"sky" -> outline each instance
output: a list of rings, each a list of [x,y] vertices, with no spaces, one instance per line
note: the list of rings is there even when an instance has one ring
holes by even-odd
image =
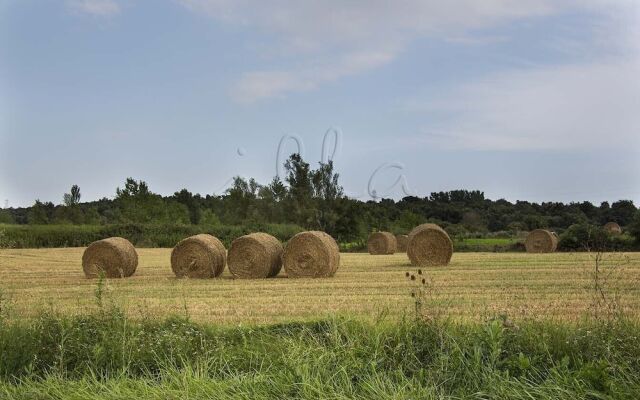
[[[315,1],[274,0],[0,0],[0,206],[28,206],[38,199],[59,204],[73,183],[81,187],[83,202],[113,196],[128,176],[147,181],[152,191],[167,195],[184,188],[203,194],[223,194],[233,176],[252,177],[264,184],[283,171],[278,166],[291,152],[300,152],[311,165],[332,159],[348,196],[365,200],[409,195],[426,196],[432,192],[458,189],[481,190],[491,199],[541,201],[611,201],[630,198],[640,205],[640,2],[635,0],[481,0]]]

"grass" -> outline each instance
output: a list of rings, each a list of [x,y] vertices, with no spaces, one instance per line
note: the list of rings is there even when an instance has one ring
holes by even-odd
[[[459,239],[454,241],[454,250],[457,252],[508,252],[525,251],[524,244],[524,240],[521,238],[514,237],[512,238],[471,238]]]
[[[477,245],[496,246],[496,245],[500,246],[504,246],[517,243],[522,241],[522,239],[516,238],[467,238],[463,240],[463,243],[470,245]]]
[[[282,271],[278,278],[267,280],[234,280],[226,270],[221,279],[211,280],[176,279],[170,269],[170,249],[138,249],[140,264],[134,276],[128,279],[107,281],[104,290],[130,317],[139,318],[143,316],[162,318],[172,314],[188,315],[193,321],[211,323],[236,324],[260,324],[308,320],[337,315],[346,315],[373,319],[382,312],[398,319],[412,309],[413,303],[409,294],[411,287],[404,274],[413,270],[404,254],[381,256],[353,253],[342,253],[340,270],[332,279],[299,280],[287,279]],[[549,318],[570,321],[578,320],[588,309],[593,299],[592,281],[593,257],[586,253],[564,253],[532,255],[524,253],[455,253],[449,266],[425,270],[433,284],[431,311],[442,311],[452,318],[463,321],[480,321],[491,315],[504,314],[519,318]],[[11,300],[10,311],[24,319],[34,317],[38,310],[45,309],[68,315],[79,314],[93,307],[96,281],[84,278],[81,266],[82,247],[61,249],[14,249],[0,250],[0,287]],[[621,305],[630,317],[637,318],[640,304],[640,253],[612,254],[604,255],[603,266],[621,266],[609,278],[621,300]]]
[[[208,399],[213,398],[305,398],[359,399],[468,398],[482,399],[579,398],[636,398],[640,393],[640,330],[637,324],[621,320],[614,325],[598,324],[578,326],[537,322],[525,323],[517,327],[508,327],[499,319],[477,324],[456,324],[444,321],[427,323],[411,320],[390,323],[384,320],[371,323],[353,319],[333,318],[303,323],[291,323],[258,327],[224,327],[194,323],[185,319],[130,321],[116,309],[105,308],[96,313],[73,317],[46,315],[27,321],[4,321],[0,326],[0,399],[65,398],[91,399],[170,398]]]

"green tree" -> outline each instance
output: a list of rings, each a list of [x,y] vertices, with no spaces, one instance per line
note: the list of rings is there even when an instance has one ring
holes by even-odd
[[[12,224],[16,223],[12,215],[9,210],[1,209],[0,210],[0,224]]]
[[[258,205],[259,212],[267,221],[276,223],[286,221],[285,201],[287,196],[287,188],[277,176],[272,179],[269,185],[263,186],[259,188],[258,193],[259,202]]]
[[[338,212],[337,204],[339,199],[343,197],[343,189],[338,182],[339,175],[334,172],[333,161],[326,163],[320,163],[318,170],[310,171],[310,175],[313,189],[313,197],[315,205],[315,223],[319,229],[331,234],[336,231],[336,227],[341,216]]]
[[[63,203],[68,207],[74,206],[79,204],[80,202],[81,196],[80,189],[78,185],[73,185],[71,188],[70,193],[65,193],[63,197]]]
[[[234,224],[238,224],[243,223],[249,220],[255,221],[258,217],[256,201],[260,185],[252,178],[248,181],[241,177],[235,176],[232,187],[226,190],[225,207],[225,217],[227,222]]]
[[[84,213],[84,223],[87,224],[97,225],[98,224],[102,224],[106,222],[104,217],[101,216],[96,207],[92,206],[92,207],[87,208]]]
[[[43,203],[38,198],[30,209],[28,213],[28,223],[41,225],[42,224],[48,224],[54,209],[54,205],[50,202]]]
[[[461,220],[461,224],[469,231],[476,232],[483,232],[487,230],[486,223],[478,211],[474,210],[469,210],[464,213]]]
[[[333,229],[330,233],[336,240],[344,242],[357,240],[366,238],[370,230],[366,225],[361,202],[343,196],[336,200],[334,208],[336,214],[340,216]]]
[[[424,222],[424,218],[417,214],[409,210],[405,210],[400,213],[398,218],[395,222],[393,232],[400,234],[405,234],[407,233],[416,226]]]
[[[315,211],[313,208],[313,196],[314,190],[312,184],[312,178],[310,165],[304,161],[299,153],[293,153],[285,163],[285,169],[287,173],[285,180],[289,186],[287,203],[290,203],[293,221],[304,227],[309,227],[314,223]]]
[[[171,198],[165,200],[159,195],[152,193],[145,181],[137,181],[132,178],[127,178],[123,189],[116,188],[116,204],[120,212],[114,214],[118,216],[119,222],[147,223],[162,224],[172,223],[185,224],[190,221],[188,208]]]
[[[640,209],[638,212],[637,210],[632,221],[627,227],[628,232],[635,238],[636,243],[640,245]]]
[[[66,223],[81,224],[85,220],[83,211],[80,209],[79,205],[81,197],[80,189],[78,185],[73,185],[69,193],[64,193],[63,198],[63,207],[57,207],[54,214],[54,223]]]
[[[622,226],[626,226],[628,224],[632,222],[637,209],[634,204],[632,200],[621,200],[615,202],[611,204],[611,208],[607,214],[608,220],[616,222]]]
[[[608,251],[613,250],[613,244],[610,235],[606,232],[602,226],[583,223],[581,224],[575,224],[571,226],[564,232],[560,236],[559,247],[564,250],[580,250],[603,251]]]
[[[143,181],[137,181],[130,177],[127,178],[123,189],[117,188],[116,191],[116,198],[121,199],[134,197],[141,198],[149,195],[150,193],[147,183]]]
[[[191,224],[197,225],[200,223],[202,212],[200,205],[200,195],[194,195],[186,189],[182,189],[180,192],[176,192],[173,197],[178,203],[182,204],[187,207]]]
[[[209,209],[205,209],[202,213],[200,224],[204,226],[216,226],[220,225],[220,221],[218,217],[213,211]]]

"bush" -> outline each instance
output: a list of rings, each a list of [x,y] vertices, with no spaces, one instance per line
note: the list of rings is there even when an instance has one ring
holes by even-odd
[[[15,245],[15,243],[7,237],[6,233],[4,229],[0,228],[0,249],[13,248]]]
[[[627,226],[627,230],[630,235],[635,238],[635,240],[636,244],[640,245],[640,211],[636,212],[635,216],[632,222]]]
[[[253,224],[244,226],[228,225],[203,226],[183,225],[156,225],[134,224],[121,224],[100,226],[96,225],[7,225],[3,227],[5,234],[3,240],[18,248],[84,247],[94,241],[109,237],[117,236],[125,238],[140,247],[172,247],[181,240],[189,236],[201,233],[207,233],[216,236],[228,247],[233,239],[251,232],[262,231],[270,234],[282,241],[286,241],[295,234],[304,230],[296,225],[286,224]]]
[[[54,247],[76,247],[85,246],[94,241],[104,238],[99,231],[103,228],[99,226],[73,225],[6,225],[4,228],[6,238],[12,242],[15,248],[31,248]]]
[[[0,224],[11,224],[15,223],[15,221],[13,217],[9,211],[8,210],[0,209]]]
[[[604,251],[617,251],[634,250],[634,245],[633,238],[625,234],[619,235],[613,235],[609,233],[602,227],[583,223],[584,224],[574,224],[561,234],[559,242],[558,249],[564,251],[581,250]]]

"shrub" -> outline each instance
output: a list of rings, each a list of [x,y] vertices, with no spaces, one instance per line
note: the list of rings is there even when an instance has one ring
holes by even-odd
[[[603,227],[587,224],[574,224],[560,235],[559,249],[564,251],[571,250],[615,251],[632,250],[634,247],[633,238],[627,235],[610,235]]]
[[[627,230],[630,235],[635,238],[636,244],[640,244],[640,211],[639,211],[637,212],[636,212],[635,216],[632,222],[627,226]]]
[[[122,237],[130,241],[138,247],[173,247],[181,240],[187,237],[202,233],[207,233],[217,237],[228,247],[233,239],[249,233],[260,231],[271,234],[281,241],[286,241],[297,233],[303,231],[300,226],[289,224],[253,224],[244,226],[230,225],[200,226],[184,225],[119,224],[102,226],[94,225],[5,225],[5,242],[10,243],[17,248],[83,247],[95,241],[109,237]]]
[[[8,238],[6,233],[4,229],[0,229],[0,249],[10,248],[14,247],[15,243]]]

